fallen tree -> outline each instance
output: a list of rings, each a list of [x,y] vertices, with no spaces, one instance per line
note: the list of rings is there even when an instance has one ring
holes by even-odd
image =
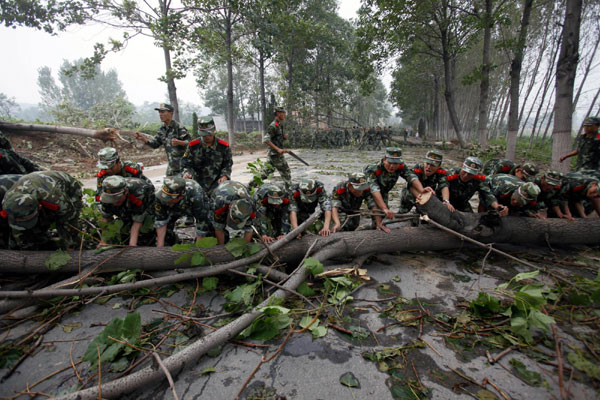
[[[12,133],[21,133],[32,134],[49,133],[74,135],[107,141],[111,141],[116,142],[116,140],[121,138],[118,130],[113,128],[106,128],[98,130],[74,127],[68,127],[52,125],[30,124],[9,123],[9,122],[0,121],[0,130]]]

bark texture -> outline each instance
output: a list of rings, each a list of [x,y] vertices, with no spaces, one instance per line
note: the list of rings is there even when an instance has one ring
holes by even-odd
[[[111,128],[107,128],[100,130],[72,127],[68,127],[51,125],[29,124],[11,123],[0,121],[0,130],[8,132],[17,133],[39,134],[40,133],[52,133],[74,135],[102,140],[103,141],[116,141],[118,138],[118,130]]]

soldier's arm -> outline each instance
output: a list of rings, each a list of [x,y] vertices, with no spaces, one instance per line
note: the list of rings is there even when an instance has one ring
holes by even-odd
[[[290,223],[293,230],[294,229],[298,227],[297,212],[291,210],[289,214]]]
[[[263,140],[263,143],[270,147],[274,150],[279,154],[283,154],[287,152],[287,151],[278,147],[272,142],[272,138],[276,131],[275,127],[271,126],[270,125],[265,136]]]
[[[214,205],[212,199],[204,194],[203,195],[199,195],[195,198],[193,211],[196,224],[196,239],[198,240],[210,234],[211,228],[213,225]]]
[[[184,126],[180,126],[176,129],[178,130],[177,135],[177,137],[172,138],[171,142],[173,146],[178,146],[180,147],[187,146],[191,138],[191,137],[187,130]]]
[[[166,207],[165,207],[157,201],[155,203],[155,219],[154,226],[156,231],[157,237],[157,247],[164,247],[164,241],[166,236],[167,230],[167,226],[170,219],[169,218]]]
[[[154,149],[158,148],[159,147],[164,144],[164,137],[161,131],[158,134],[151,138],[144,136],[139,135],[141,136],[139,137],[143,138],[138,140],[142,140],[145,144]]]
[[[134,221],[131,226],[130,235],[129,246],[134,247],[138,246],[137,245],[140,231],[143,224],[142,222],[138,222]]]
[[[182,173],[183,178],[187,178],[190,179],[194,178],[194,159],[195,159],[194,155],[195,151],[189,144],[181,160],[182,165],[183,169],[183,175]]]

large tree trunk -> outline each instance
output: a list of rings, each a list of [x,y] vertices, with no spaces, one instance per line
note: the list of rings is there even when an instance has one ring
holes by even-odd
[[[524,0],[522,18],[521,22],[518,42],[514,51],[514,56],[511,65],[510,75],[511,79],[510,88],[510,96],[509,119],[508,125],[506,158],[514,161],[515,155],[517,136],[519,125],[519,90],[522,64],[525,45],[527,36],[527,32],[533,1],[534,0]]]
[[[446,102],[450,119],[461,148],[466,148],[466,144],[462,135],[462,129],[455,106],[455,96],[454,73],[454,61],[452,60],[447,48],[444,45],[443,54],[445,88],[444,95]],[[446,35],[442,30],[442,36]]]
[[[266,107],[265,80],[265,62],[264,53],[261,49],[259,52],[259,64],[260,98],[260,102],[261,116],[262,122],[260,131],[263,136],[266,131],[267,126]]]
[[[171,60],[170,51],[167,47],[163,47],[164,56],[165,60],[166,72],[166,78],[167,82],[169,99],[170,103],[174,108],[173,119],[179,122],[181,121],[180,117],[178,101],[177,96],[177,92],[173,75]]]
[[[579,42],[581,18],[582,0],[567,0],[565,16],[563,27],[562,40],[556,75],[556,85],[555,112],[554,125],[552,134],[553,138],[552,155],[552,168],[564,172],[568,172],[570,168],[570,163],[559,163],[559,157],[569,152],[571,148],[571,140],[573,105],[573,92],[579,56],[578,50]]]
[[[492,19],[492,0],[485,0],[485,13],[483,17],[484,23],[484,35],[482,61],[482,67],[480,89],[478,124],[478,131],[480,149],[485,150],[487,146],[487,135],[488,113],[490,74],[490,55],[491,37]]]
[[[52,125],[28,124],[11,123],[2,121],[0,121],[0,130],[13,133],[37,134],[42,133],[52,133],[74,135],[97,139],[104,141],[117,141],[119,131],[112,128],[107,128],[100,130],[88,129],[84,128],[68,127]]]
[[[226,22],[225,20],[226,28],[226,55],[227,59],[226,63],[227,67],[227,114],[228,138],[230,145],[234,144],[235,133],[234,108],[233,79],[232,31],[231,13],[231,9],[226,9]]]

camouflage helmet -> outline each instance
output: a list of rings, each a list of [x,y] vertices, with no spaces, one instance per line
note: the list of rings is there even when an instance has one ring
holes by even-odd
[[[482,161],[478,158],[473,156],[470,156],[465,159],[461,168],[464,171],[470,174],[476,175],[477,174],[481,171],[483,165]]]
[[[369,186],[368,182],[367,182],[365,174],[361,172],[355,172],[349,174],[349,183],[352,184],[353,188],[356,190],[361,191],[366,190]]]
[[[585,189],[586,197],[590,197],[591,198],[600,196],[600,183],[599,181],[594,179],[588,183]],[[596,185],[596,190],[590,194],[589,192],[592,188],[595,183]]]
[[[245,226],[247,221],[253,216],[253,207],[252,203],[250,199],[243,198],[243,199],[234,200],[230,205],[228,214],[227,225],[234,229],[241,229]]]
[[[387,147],[386,150],[385,156],[388,162],[396,164],[401,164],[403,163],[402,154],[402,150],[398,147]]]
[[[556,186],[560,186],[562,182],[562,178],[563,176],[560,172],[553,170],[549,170],[544,173],[543,177],[544,177],[547,184],[549,185]]]
[[[285,113],[286,113],[285,107],[284,109],[282,106],[276,106],[274,112],[276,114],[280,112]]]
[[[318,194],[320,193],[317,182],[313,179],[304,178],[300,180],[298,187],[300,192],[300,198],[303,203],[312,203],[317,200]]]
[[[536,165],[530,162],[526,162],[521,166],[521,170],[523,174],[528,181],[530,181],[535,178],[535,177],[539,172],[539,171]]]
[[[276,184],[266,184],[261,187],[265,191],[265,195],[263,201],[263,205],[265,200],[267,204],[274,205],[280,205],[284,203],[283,197],[285,197],[285,193],[282,187]]]
[[[185,193],[186,185],[186,181],[184,178],[177,176],[169,176],[164,178],[163,185],[161,189],[157,190],[155,194],[156,198],[159,202],[164,204],[170,201],[175,199],[181,195]]]
[[[118,152],[115,148],[111,147],[106,147],[101,149],[98,153],[98,157],[97,168],[101,170],[110,169],[119,160],[119,156]]]
[[[118,175],[114,175],[106,178],[102,183],[102,193],[100,199],[101,203],[112,204],[117,202],[123,195],[127,186],[127,180],[123,177]]]
[[[174,111],[174,107],[172,105],[164,103],[162,103],[154,110],[161,111],[168,111],[172,112]]]
[[[428,151],[425,157],[425,162],[432,165],[436,166],[440,166],[442,162],[443,158],[443,156],[440,152],[433,150],[429,151]]]
[[[583,126],[599,126],[600,124],[600,118],[598,117],[587,117],[583,122]]]
[[[515,190],[512,195],[512,198],[516,200],[516,201],[519,206],[525,206],[528,202],[535,201],[542,190],[535,184],[531,182],[527,182]]]
[[[30,194],[12,193],[7,193],[2,203],[4,210],[7,214],[9,224],[12,229],[19,230],[26,230],[35,227],[37,223],[39,215],[39,201]]]
[[[205,117],[198,121],[198,127],[199,133],[202,137],[203,136],[211,135],[216,129],[215,123],[213,117],[208,116],[210,117]]]

